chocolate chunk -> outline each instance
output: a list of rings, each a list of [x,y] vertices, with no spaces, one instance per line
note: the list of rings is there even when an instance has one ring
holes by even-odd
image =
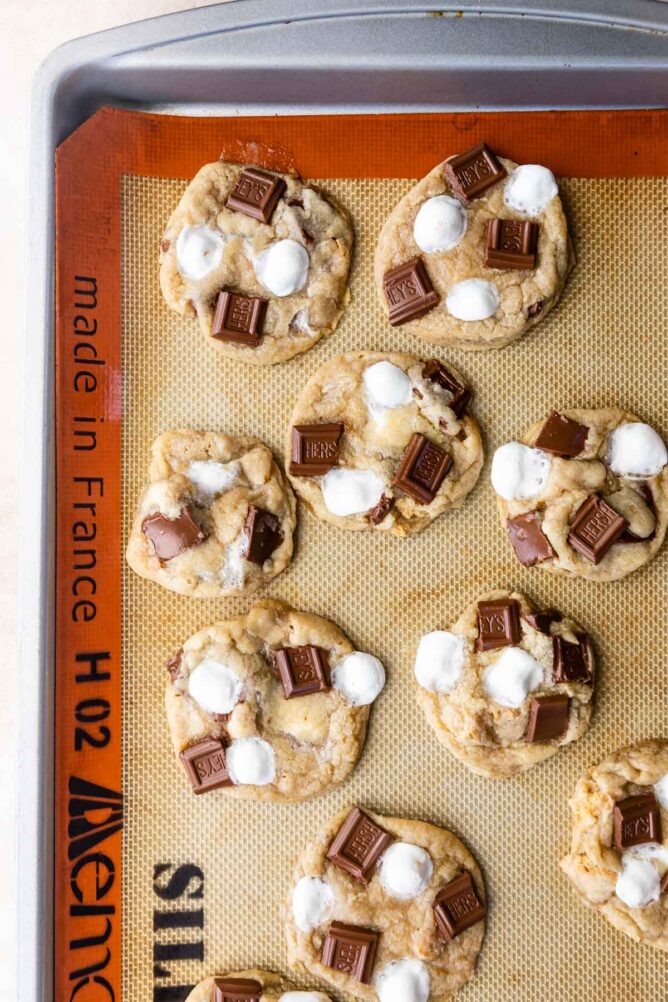
[[[613,815],[614,841],[615,846],[620,852],[633,846],[651,842],[662,842],[660,809],[655,796],[652,792],[629,797],[615,804]]]
[[[452,458],[442,449],[420,433],[414,433],[404,453],[396,474],[391,485],[400,489],[419,503],[428,504],[432,502],[443,480],[452,466]]]
[[[486,246],[484,263],[486,267],[507,270],[530,270],[536,267],[536,255],[539,227],[534,222],[511,219],[492,218],[488,221]]]
[[[436,359],[430,359],[425,364],[422,371],[422,379],[428,379],[452,393],[452,399],[448,405],[454,412],[458,418],[464,413],[473,396],[472,390],[460,382],[446,367],[443,363]]]
[[[434,914],[437,927],[442,937],[449,942],[464,931],[484,918],[486,914],[486,908],[479,896],[474,884],[470,873],[466,871],[448,884],[439,892],[434,901]]]
[[[326,857],[340,868],[365,884],[369,882],[378,859],[392,841],[392,837],[363,812],[355,806],[350,812],[331,844]]]
[[[161,251],[165,253],[169,250],[170,246],[170,240],[166,238],[163,238],[160,243],[160,247]]]
[[[572,458],[578,455],[584,448],[589,430],[587,426],[582,425],[552,410],[540,431],[534,447],[564,458]]]
[[[531,699],[528,725],[526,735],[526,740],[533,743],[546,741],[552,739],[562,737],[567,731],[569,719],[570,698],[564,694],[551,695],[535,697]]]
[[[553,681],[560,683],[578,682],[593,685],[593,670],[590,641],[588,636],[584,635],[578,636],[578,643],[574,644],[567,641],[561,636],[553,635]]]
[[[317,476],[322,475],[339,463],[339,439],[343,432],[343,424],[337,423],[324,423],[298,426],[293,426],[292,433],[292,450],[289,471],[292,475],[305,476]]]
[[[278,202],[286,189],[286,184],[284,180],[271,174],[256,168],[250,167],[242,170],[238,176],[235,185],[226,202],[227,207],[256,219],[264,223],[269,223]]]
[[[384,276],[384,291],[389,307],[389,324],[396,326],[417,319],[437,305],[440,299],[434,289],[423,261],[419,256],[387,272]]]
[[[214,992],[212,1002],[260,1002],[263,992],[263,986],[257,980],[233,978],[215,978],[214,983]]]
[[[668,870],[664,875],[660,887],[660,896],[667,895],[668,893]]]
[[[298,697],[318,692],[324,692],[331,688],[327,660],[327,655],[325,651],[317,647],[309,645],[290,648],[278,649],[272,652],[274,663],[279,673],[284,690],[286,699]]]
[[[537,316],[541,313],[543,309],[545,304],[545,300],[540,300],[528,306],[527,313],[528,317],[532,318]]]
[[[184,651],[181,647],[174,655],[167,660],[166,666],[172,682],[176,680],[180,672],[181,664]]]
[[[608,551],[628,527],[628,522],[599,496],[594,493],[580,507],[571,526],[567,539],[569,544],[584,557],[595,564],[599,563]]]
[[[380,934],[377,931],[332,921],[323,946],[322,964],[340,973],[347,975],[364,984],[370,984]]]
[[[555,609],[537,611],[533,613],[529,613],[524,616],[526,622],[541,633],[548,635],[550,634],[550,627],[553,622],[560,622],[563,618],[562,614],[556,610]]]
[[[243,540],[241,554],[244,558],[259,565],[263,564],[283,541],[283,534],[278,517],[273,513],[251,504],[249,506],[243,529]]]
[[[142,523],[142,530],[144,534],[153,544],[156,555],[161,563],[167,562],[186,550],[203,542],[206,537],[204,532],[193,519],[188,508],[184,508],[176,519],[171,519],[159,512],[144,519]]]
[[[375,507],[369,513],[369,520],[372,525],[377,525],[383,521],[389,513],[394,504],[394,499],[383,493]]]
[[[225,752],[223,744],[219,739],[211,738],[205,738],[182,751],[180,755],[195,794],[200,794],[215,788],[233,785],[227,770]]]
[[[478,650],[483,651],[509,646],[517,645],[521,637],[519,607],[517,600],[509,599],[496,600],[478,603],[478,635],[476,646]]]
[[[457,156],[449,158],[444,164],[444,175],[451,187],[454,194],[466,203],[478,197],[494,184],[506,177],[506,171],[499,161],[486,144],[482,143]]]
[[[212,325],[212,335],[215,339],[236,343],[250,347],[257,347],[260,342],[260,336],[267,307],[267,301],[259,298],[240,295],[222,290],[218,297]]]
[[[508,519],[507,524],[508,535],[518,560],[524,566],[532,566],[554,557],[555,553],[548,539],[542,529],[542,520],[537,510]]]

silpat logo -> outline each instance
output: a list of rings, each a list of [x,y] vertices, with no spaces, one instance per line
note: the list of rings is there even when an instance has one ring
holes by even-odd
[[[68,811],[70,820],[68,826],[68,856],[71,861],[76,859],[121,829],[123,821],[122,794],[77,777],[70,777]]]

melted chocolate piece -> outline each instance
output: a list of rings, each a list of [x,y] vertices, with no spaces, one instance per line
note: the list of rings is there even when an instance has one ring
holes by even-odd
[[[263,987],[258,981],[249,979],[229,978],[215,978],[214,985],[213,1002],[260,1002],[263,992]]]
[[[144,519],[142,523],[142,532],[153,544],[156,555],[161,563],[165,563],[179,555],[186,550],[203,542],[206,538],[205,534],[199,526],[193,519],[188,508],[183,508],[179,516],[175,519],[171,519],[159,512]]]
[[[298,426],[292,426],[292,449],[289,470],[290,474],[300,476],[320,476],[339,464],[339,441],[344,429],[343,423],[324,423]]]
[[[521,634],[519,608],[517,601],[513,599],[500,599],[478,603],[478,635],[476,646],[478,650],[483,651],[499,648],[505,646],[514,646],[518,644]]]
[[[529,613],[524,616],[526,622],[541,633],[548,635],[550,634],[550,627],[553,622],[560,622],[563,618],[562,614],[556,610],[551,609],[549,610],[540,610],[533,613]]]
[[[486,267],[507,270],[530,270],[536,267],[536,254],[539,228],[537,223],[522,220],[493,218],[488,221],[486,249],[484,262]]]
[[[339,922],[332,922],[323,945],[322,960],[323,965],[343,974],[347,975],[364,984],[370,984],[380,934],[374,930],[349,925]]]
[[[470,873],[466,871],[448,884],[439,892],[434,901],[434,914],[437,927],[443,939],[449,942],[473,925],[485,918],[486,908],[479,896],[474,884]]]
[[[443,480],[454,463],[448,453],[419,433],[414,433],[405,451],[396,474],[392,482],[392,486],[398,488],[421,504],[428,504],[433,501]]]
[[[577,512],[567,537],[568,542],[576,551],[596,565],[600,562],[608,551],[628,527],[628,522],[599,496],[594,494],[583,503]]]
[[[528,317],[533,318],[541,314],[545,304],[545,300],[540,300],[528,306],[527,313]]]
[[[260,336],[267,307],[267,301],[256,297],[250,297],[224,291],[220,291],[218,298],[212,325],[212,335],[215,339],[232,342],[250,347],[257,347],[260,342]]]
[[[241,554],[244,558],[259,565],[263,565],[282,542],[284,538],[279,519],[275,514],[254,505],[249,505],[247,514],[243,529],[244,539]]]
[[[569,719],[570,698],[564,694],[556,694],[536,697],[531,698],[528,725],[526,735],[526,740],[532,743],[546,741],[562,737],[567,731]]]
[[[660,809],[656,798],[653,792],[629,797],[615,804],[613,815],[614,845],[620,852],[630,847],[651,842],[662,842]]]
[[[227,207],[265,223],[269,223],[279,200],[286,190],[286,184],[283,179],[254,167],[243,168],[238,176],[235,185],[226,202]]]
[[[444,175],[451,187],[454,194],[463,201],[467,203],[480,196],[491,186],[506,177],[507,172],[487,145],[482,143],[457,156],[449,158],[444,164]]]
[[[534,447],[564,458],[575,458],[584,448],[589,431],[588,427],[580,424],[552,410],[541,429],[535,443]]]
[[[578,643],[574,644],[567,641],[561,636],[553,635],[553,681],[559,683],[577,682],[589,685],[593,685],[593,668],[589,637],[583,634],[578,636]]]
[[[507,520],[508,535],[518,560],[524,566],[532,566],[552,558],[556,555],[548,539],[542,531],[542,520],[537,510],[525,514],[521,514]]]
[[[182,647],[177,652],[166,661],[166,666],[172,682],[176,681],[179,675],[184,651]]]
[[[340,868],[366,885],[370,880],[378,859],[394,839],[359,808],[353,807],[331,844],[326,857]]]
[[[389,305],[389,323],[394,327],[419,318],[438,304],[440,298],[434,289],[423,261],[419,256],[386,272],[383,279],[385,296]]]
[[[389,513],[394,504],[394,499],[385,494],[382,494],[380,499],[374,508],[369,513],[369,520],[372,525],[377,525],[383,521]]]
[[[422,371],[422,379],[428,379],[452,393],[452,400],[448,403],[450,407],[459,419],[465,411],[473,396],[473,391],[458,380],[444,364],[436,359],[430,359],[425,364]]]

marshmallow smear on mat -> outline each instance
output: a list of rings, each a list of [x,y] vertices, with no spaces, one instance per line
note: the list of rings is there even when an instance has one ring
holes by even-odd
[[[460,242],[467,230],[468,220],[466,210],[456,199],[445,195],[431,197],[423,203],[416,215],[413,232],[414,238],[421,250],[427,253],[448,251]]]
[[[614,473],[622,476],[637,477],[656,476],[668,461],[668,451],[663,440],[651,426],[637,421],[621,425],[610,434],[608,442],[608,464]]]
[[[245,784],[261,786],[271,784],[275,778],[275,752],[269,743],[258,737],[249,737],[233,741],[226,751],[226,763],[230,777],[235,784]]]
[[[354,651],[343,658],[334,667],[331,678],[333,688],[340,692],[347,703],[353,706],[369,705],[375,700],[385,686],[385,670],[379,659],[372,655],[366,653]]]
[[[507,647],[495,662],[484,669],[483,676],[483,687],[490,698],[502,706],[510,708],[519,708],[523,703],[528,693],[538,687],[543,680],[543,667],[529,654],[519,647]]]
[[[288,296],[301,289],[305,285],[309,267],[309,255],[301,244],[291,239],[284,239],[272,244],[255,258],[253,262],[256,276],[261,284],[271,292],[280,297]]]
[[[320,878],[304,876],[299,880],[293,891],[292,898],[292,909],[296,924],[301,931],[308,932],[327,921],[332,914],[334,901],[334,895],[331,886]]]
[[[484,320],[494,315],[500,303],[500,296],[498,290],[494,284],[486,280],[473,278],[459,282],[451,287],[446,298],[446,307],[451,316],[464,321],[479,321]]]
[[[549,455],[541,450],[529,447],[517,442],[509,442],[495,450],[492,462],[491,480],[494,491],[506,500],[525,499],[533,497],[541,493],[548,479],[551,463]]]
[[[531,217],[538,216],[558,193],[558,187],[554,176],[550,170],[542,166],[530,164],[518,166],[505,183],[504,196],[504,202],[510,208],[518,212]]]
[[[429,853],[421,847],[409,843],[395,842],[384,852],[379,865],[379,877],[381,885],[387,894],[399,900],[411,900],[418,896],[429,884],[433,871],[433,866]]]
[[[202,497],[210,497],[228,490],[238,482],[241,474],[241,467],[238,461],[233,461],[226,463],[210,460],[206,461],[193,461],[187,471],[187,477],[196,488]]]
[[[431,692],[444,693],[450,692],[459,681],[464,663],[465,653],[464,637],[445,631],[434,631],[423,636],[420,641],[415,661],[414,672],[417,680],[421,687]]]
[[[430,979],[428,969],[421,961],[407,958],[388,963],[380,970],[375,979],[375,986],[380,1002],[428,1002],[430,991]]]
[[[343,517],[366,512],[375,507],[383,494],[384,483],[374,472],[362,470],[354,470],[337,467],[327,472],[321,483],[321,490],[326,507],[332,514]]]
[[[231,712],[239,701],[242,689],[242,683],[238,676],[228,667],[212,659],[204,659],[195,668],[190,675],[188,681],[188,694],[206,711],[212,713],[226,714]]]
[[[395,408],[412,402],[414,398],[409,378],[401,368],[385,360],[374,364],[366,368],[363,375],[363,382],[366,396],[370,404],[380,408]]]
[[[219,265],[222,258],[223,246],[224,242],[221,234],[205,225],[186,226],[178,236],[176,244],[176,255],[178,272],[186,279],[196,281],[204,278]]]

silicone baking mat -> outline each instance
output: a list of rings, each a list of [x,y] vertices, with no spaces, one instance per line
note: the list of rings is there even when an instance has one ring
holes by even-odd
[[[667,957],[628,940],[579,904],[557,866],[569,843],[568,798],[581,771],[624,742],[666,734],[668,638],[663,628],[668,551],[630,579],[608,586],[555,578],[517,565],[497,520],[488,462],[494,449],[554,407],[627,406],[668,436],[668,372],[665,365],[668,271],[668,183],[659,175],[668,153],[666,118],[662,112],[220,120],[179,119],[103,110],[64,144],[58,155],[58,412],[58,544],[56,806],[56,995],[61,998],[79,984],[126,1001],[178,1002],[204,975],[252,966],[287,971],[280,911],[299,849],[339,807],[355,801],[384,813],[425,819],[450,828],[464,839],[485,869],[490,905],[488,929],[476,976],[459,997],[480,1002],[579,1002],[610,997],[643,1002],[666,1000]],[[300,510],[297,556],[290,568],[258,596],[271,595],[336,621],[358,647],[376,653],[387,667],[388,685],[375,706],[365,753],[348,783],[323,797],[294,807],[231,802],[220,791],[196,798],[171,748],[163,707],[166,658],[195,630],[248,609],[254,598],[204,601],[177,596],[133,575],[121,560],[133,509],[147,475],[151,441],[166,428],[192,427],[258,436],[279,455],[293,402],[312,371],[326,360],[351,349],[402,350],[451,360],[472,383],[488,459],[479,484],[461,511],[444,515],[421,536],[401,541],[378,534],[346,534]],[[438,351],[385,323],[372,284],[373,251],[380,226],[397,199],[434,163],[485,138],[496,151],[521,162],[543,162],[558,172],[579,262],[558,308],[526,338],[498,352]],[[272,368],[247,367],[222,358],[195,325],[169,312],[158,291],[157,262],[161,232],[190,175],[222,151],[230,158],[296,169],[338,197],[351,213],[357,231],[350,304],[336,332],[293,361]],[[421,633],[446,626],[487,589],[514,587],[571,615],[593,634],[599,657],[596,710],[590,731],[580,742],[523,776],[501,783],[474,776],[438,745],[415,703],[411,662]]]

